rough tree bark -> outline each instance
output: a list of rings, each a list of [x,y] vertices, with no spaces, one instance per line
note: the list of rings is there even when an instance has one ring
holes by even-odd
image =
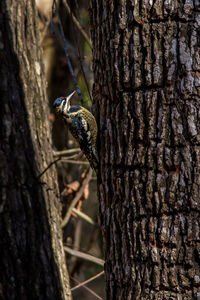
[[[0,135],[1,139],[0,152],[0,263],[0,299],[6,300],[19,299],[71,299],[68,274],[66,268],[60,226],[58,189],[56,171],[54,165],[50,168],[41,176],[41,174],[53,159],[52,154],[52,144],[48,117],[49,113],[46,94],[44,73],[38,35],[35,4],[34,0],[20,0],[0,1],[0,59],[1,63],[0,72]]]
[[[200,1],[129,0],[111,1],[91,0],[91,31],[93,43],[94,89],[94,100],[99,129],[99,151],[101,164],[100,169],[99,189],[100,211],[103,233],[105,241],[105,264],[107,299],[200,299],[200,144],[200,5]]]

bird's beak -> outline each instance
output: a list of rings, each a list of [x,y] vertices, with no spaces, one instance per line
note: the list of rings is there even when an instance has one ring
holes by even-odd
[[[74,91],[68,96],[67,96],[66,100],[69,101],[71,98],[76,92],[76,90]]]

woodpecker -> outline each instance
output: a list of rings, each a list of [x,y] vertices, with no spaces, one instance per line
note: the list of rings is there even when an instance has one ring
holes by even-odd
[[[97,135],[97,126],[96,121],[93,115],[88,110],[81,106],[75,105],[70,106],[70,100],[76,91],[74,91],[67,97],[63,97],[57,98],[54,102],[53,106],[55,109],[57,114],[60,114],[69,128],[73,136],[78,142],[82,151],[86,156],[92,168],[96,170],[98,163],[98,157],[96,145]]]

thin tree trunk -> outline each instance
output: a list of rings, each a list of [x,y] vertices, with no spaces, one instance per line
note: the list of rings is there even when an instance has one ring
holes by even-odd
[[[200,299],[200,131],[200,45],[199,41],[200,31],[200,1],[171,1],[157,0],[153,1],[131,0],[111,1],[91,0],[91,24],[93,45],[94,87],[94,98],[99,130],[100,175],[99,184],[100,213],[105,243],[105,264],[107,300],[128,299]]]
[[[42,63],[42,57],[39,43],[36,12],[34,0],[20,0],[0,1],[0,59],[1,63],[0,72],[0,135],[1,139],[0,152],[0,185],[1,189],[0,198],[0,299],[6,300],[19,299],[50,299],[54,300],[65,299],[71,299],[68,274],[66,268],[60,227],[59,200],[56,171],[54,165],[41,176],[40,175],[53,160],[52,153],[52,144],[49,123],[49,116],[48,103],[46,95],[46,85]]]

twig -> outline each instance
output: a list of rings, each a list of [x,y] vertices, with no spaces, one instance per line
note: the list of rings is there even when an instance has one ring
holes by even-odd
[[[92,104],[92,99],[89,87],[86,76],[83,66],[83,61],[81,57],[79,46],[77,42],[78,41],[75,41],[78,52],[78,58],[80,63],[81,69],[83,76],[85,82],[89,97],[90,97],[91,102]]]
[[[86,286],[81,286],[93,295],[94,295],[97,299],[102,300],[104,299],[102,298],[96,293],[91,289]],[[71,276],[71,279],[77,283],[80,284],[80,282],[78,280]]]
[[[87,184],[88,184],[92,176],[92,168],[89,168],[89,170],[85,178],[82,183],[82,184],[80,188],[76,194],[75,198],[72,201],[64,218],[61,225],[62,229],[67,224],[70,218],[72,210],[75,206],[81,197]]]
[[[104,271],[101,272],[85,281],[72,288],[71,291],[73,291],[79,288],[80,287],[81,287],[97,278],[104,274]]]
[[[78,83],[78,82],[73,69],[72,66],[69,56],[68,51],[68,45],[67,41],[65,37],[63,28],[59,14],[56,0],[53,0],[52,12],[55,6],[56,10],[56,13],[58,20],[60,28],[61,35],[64,43],[64,48],[67,61],[68,66],[71,74],[73,78],[76,88],[76,90],[78,94],[82,105],[85,106],[84,103],[81,93]]]
[[[93,220],[93,219],[86,214],[80,211],[75,208],[73,208],[72,211],[81,218],[85,220],[87,222],[93,225],[97,225]]]
[[[92,50],[92,45],[91,41],[89,37],[82,27],[79,22],[76,18],[74,14],[72,13],[71,9],[66,0],[63,0],[64,5],[66,9],[70,15],[71,17],[73,22],[81,33],[89,45]]]
[[[92,262],[101,266],[104,266],[105,261],[101,259],[85,253],[79,251],[74,249],[72,249],[66,246],[64,246],[64,250],[68,253],[79,258]]]
[[[69,149],[61,151],[53,151],[53,156],[63,156],[73,153],[80,151],[80,148],[72,148],[74,149]]]
[[[62,158],[61,161],[62,162],[64,162],[74,164],[79,164],[80,166],[80,164],[84,165],[88,165],[90,163],[85,161],[81,161],[71,160],[66,158]]]
[[[61,43],[59,45],[60,47],[64,47],[64,42],[62,38],[61,33],[60,34],[59,29],[57,23],[53,22],[53,20],[48,18],[45,14],[40,11],[38,7],[38,14],[41,21],[44,25],[48,23],[49,22],[51,26],[49,28],[52,34],[52,36],[53,38],[55,34],[58,39],[57,38],[57,42]],[[68,48],[71,52],[71,56],[74,55],[75,59],[78,56],[77,51],[72,45],[68,40]]]
[[[43,25],[45,26],[41,35],[40,42],[40,46],[41,46],[43,42],[46,35],[46,33],[51,21],[49,18],[48,21]]]
[[[91,102],[92,104],[92,99],[88,83],[84,69],[83,64],[83,60],[81,56],[79,45],[80,45],[79,34],[78,37],[78,41],[74,36],[74,42],[76,46],[77,51],[77,55],[80,63],[81,69],[86,86]],[[69,14],[71,15],[72,19],[74,21],[75,27],[78,24],[82,30],[82,27],[78,21],[75,15],[73,15],[72,11],[66,0],[63,1],[65,1],[64,4],[66,5],[66,9],[67,9]],[[90,45],[91,41],[89,37],[87,36],[89,40],[88,44]],[[91,45],[91,50],[92,48],[92,43]],[[77,2],[76,4],[78,4]],[[78,10],[78,7],[77,8]],[[79,27],[78,28],[79,30]]]
[[[40,43],[41,45],[45,36],[46,31],[48,28],[50,23],[51,25],[50,29],[52,33],[53,34],[57,34],[55,35],[59,38],[58,41],[61,42],[61,46],[64,47],[65,43],[65,41],[63,41],[63,38],[57,27],[57,23],[56,25],[51,19],[48,19],[38,8],[38,13],[43,24],[44,24],[45,28],[43,31],[43,35]],[[77,54],[75,54],[78,58],[81,66],[81,70],[83,74],[83,75],[86,85],[89,97],[91,97],[90,98],[92,102],[92,99],[88,84],[84,70],[84,65],[86,68],[86,65],[80,56],[80,51],[78,47],[78,44],[75,39],[77,49],[75,49],[72,45],[71,46],[68,40],[67,42],[68,50],[70,49],[72,53],[71,55],[75,53]],[[78,48],[78,52],[76,52],[77,50]]]
[[[81,238],[82,232],[82,224],[83,226],[81,219],[78,219],[76,223],[74,235],[73,247],[71,248],[75,250],[80,249]],[[69,270],[72,275],[72,271],[75,267],[77,262],[78,259],[79,261],[78,257],[72,255],[72,256],[70,260],[70,267],[69,265],[70,270]]]
[[[75,154],[71,156],[66,157],[68,158],[61,158],[61,160],[64,159],[63,160],[67,159],[66,160],[68,159],[71,160],[72,159],[76,159],[80,158],[83,154],[81,150],[78,154]]]
[[[75,163],[75,164],[77,163],[82,164],[80,163],[85,163],[87,162],[78,161],[74,161],[71,159],[75,159],[79,157],[80,155],[80,153],[70,156],[65,160],[63,161],[66,161],[70,163]],[[43,172],[39,175],[38,176],[37,178],[40,178],[50,167],[58,161],[60,161],[58,160],[62,161],[64,160],[60,157],[58,157],[58,158],[51,162],[47,167],[48,168],[45,168]]]
[[[83,77],[85,82],[89,97],[90,97],[91,102],[92,104],[92,99],[89,87],[86,76],[83,66],[83,59],[82,59],[79,47],[80,42],[79,38],[79,34],[78,37],[77,35],[78,39],[74,38],[74,42],[76,46],[77,51],[77,55],[80,63],[81,69],[81,73],[82,71]],[[65,4],[67,9],[69,13],[70,15],[71,13],[72,21],[74,16],[75,20],[77,20],[75,16],[73,14],[66,0],[63,1],[65,1],[64,4]],[[77,21],[79,25],[80,26],[81,26],[79,22]],[[76,27],[76,23],[74,21],[74,23]],[[92,43],[91,45],[91,50],[92,48]],[[91,41],[90,42],[91,44]]]
[[[51,23],[50,29],[52,34],[56,33],[57,37],[58,35],[61,41],[61,36],[59,32],[56,24],[50,19],[38,8],[37,7],[38,15],[41,21],[44,25],[44,26],[49,23],[50,25]]]
[[[58,158],[53,161],[45,168],[43,172],[39,174],[37,178],[40,178],[50,167],[58,161],[60,160],[60,157]]]

